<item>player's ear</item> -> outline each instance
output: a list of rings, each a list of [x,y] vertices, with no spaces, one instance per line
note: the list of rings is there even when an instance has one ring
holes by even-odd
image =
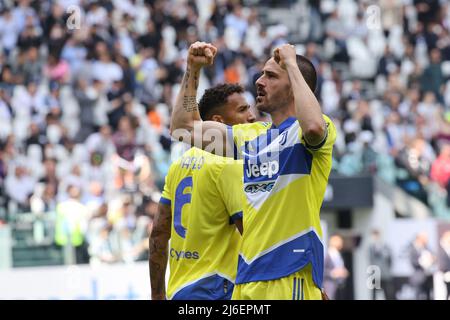
[[[222,116],[217,114],[216,114],[212,116],[211,119],[212,121],[221,122],[219,123],[224,123],[224,120]]]

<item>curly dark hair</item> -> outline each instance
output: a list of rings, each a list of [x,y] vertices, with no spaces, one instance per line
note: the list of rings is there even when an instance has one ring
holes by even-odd
[[[227,98],[231,95],[235,93],[243,93],[244,89],[241,85],[237,84],[220,84],[206,90],[201,99],[198,105],[201,118],[204,120],[211,120],[214,111],[217,111],[217,109],[222,107],[227,102]]]

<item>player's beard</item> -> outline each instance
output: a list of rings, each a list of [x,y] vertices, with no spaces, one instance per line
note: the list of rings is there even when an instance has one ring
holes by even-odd
[[[257,97],[256,102],[256,108],[260,111],[264,112],[269,113],[274,110],[274,106],[270,104],[267,94],[265,96]]]
[[[269,95],[268,96],[267,91],[264,96],[257,96],[255,105],[258,110],[269,114],[273,112],[278,109],[282,108],[288,105],[289,101],[292,97],[291,92],[287,97],[286,95],[282,96],[278,95],[275,96]]]

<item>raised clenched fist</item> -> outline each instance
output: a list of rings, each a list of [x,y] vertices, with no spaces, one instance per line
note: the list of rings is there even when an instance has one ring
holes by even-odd
[[[290,63],[296,63],[296,51],[295,46],[289,44],[285,44],[276,48],[273,55],[276,63],[277,62],[283,69],[285,69],[287,64]]]
[[[194,42],[189,48],[188,55],[188,59],[187,61],[189,66],[193,68],[199,69],[205,66],[212,65],[215,57],[217,53],[217,48],[212,45],[213,44],[202,42]]]

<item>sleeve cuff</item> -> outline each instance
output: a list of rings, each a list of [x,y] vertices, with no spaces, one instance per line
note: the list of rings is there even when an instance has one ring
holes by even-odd
[[[229,224],[234,224],[236,220],[242,219],[243,217],[243,213],[244,212],[241,211],[237,212],[230,216]]]
[[[304,141],[306,147],[311,150],[316,151],[323,147],[323,146],[326,142],[328,137],[328,128],[327,128],[325,136],[321,142],[317,145],[314,146],[309,144],[305,138],[306,137],[303,137],[303,141]]]
[[[161,197],[159,202],[162,204],[169,205],[171,205],[171,200],[163,197]]]

